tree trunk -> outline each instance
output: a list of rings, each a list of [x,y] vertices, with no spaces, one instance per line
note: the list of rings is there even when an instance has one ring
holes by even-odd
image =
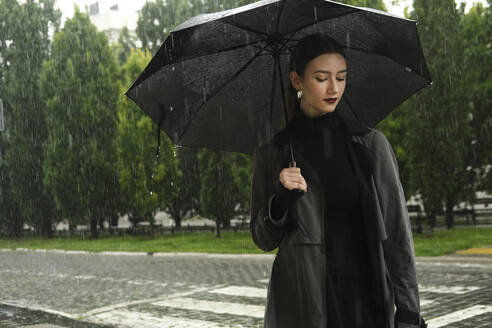
[[[99,231],[104,232],[104,220],[101,216],[101,219],[100,217],[98,221],[99,225]]]
[[[175,225],[177,228],[181,228],[182,218],[181,212],[178,209],[173,216],[174,222],[175,220]]]
[[[19,215],[20,216],[15,216],[7,221],[8,223],[6,228],[7,232],[7,236],[10,238],[15,238],[19,239],[19,238],[23,237],[23,221],[21,216]]]
[[[219,238],[220,238],[220,223],[218,219],[216,221],[216,237]]]
[[[117,228],[119,219],[118,215],[114,214],[110,216],[109,221],[109,229],[111,236],[113,232],[113,227]]]
[[[98,232],[97,225],[98,221],[97,218],[91,218],[90,220],[91,238],[97,238],[98,236]]]
[[[176,201],[172,202],[174,203],[169,207],[169,213],[174,220],[175,226],[177,228],[181,228],[182,218],[182,216],[179,203],[177,199]]]
[[[447,228],[449,229],[453,228],[453,205],[454,205],[452,201],[446,200],[446,205],[445,220]]]
[[[427,213],[428,223],[431,229],[434,229],[436,224],[436,215],[434,211],[430,211]]]
[[[43,238],[52,238],[53,236],[52,224],[52,220],[51,217],[47,217],[42,219],[41,227],[41,234]]]

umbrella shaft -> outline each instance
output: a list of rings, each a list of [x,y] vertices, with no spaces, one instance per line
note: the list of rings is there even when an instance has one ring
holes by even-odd
[[[291,161],[292,167],[296,167],[295,159],[294,158],[292,140],[290,127],[288,123],[288,118],[287,107],[284,88],[281,68],[279,56],[274,56],[274,59],[277,66],[278,67],[280,84],[281,88],[282,99],[284,111],[286,126],[288,130],[289,142],[290,151],[291,157]]]

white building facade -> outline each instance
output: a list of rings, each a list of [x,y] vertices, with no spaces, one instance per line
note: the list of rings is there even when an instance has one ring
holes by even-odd
[[[80,11],[88,13],[92,23],[96,26],[98,30],[103,32],[108,36],[110,44],[117,42],[121,31],[125,25],[134,37],[140,9],[143,7],[147,0],[133,0],[129,1],[119,0],[74,0],[72,1],[64,1],[57,4],[62,11],[64,17],[72,17],[73,13],[73,6],[76,5],[80,8]]]

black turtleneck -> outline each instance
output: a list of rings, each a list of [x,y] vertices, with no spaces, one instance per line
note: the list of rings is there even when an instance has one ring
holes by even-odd
[[[359,204],[358,193],[358,184],[349,161],[342,124],[336,110],[317,117],[309,117],[300,109],[289,124],[293,135],[294,156],[301,156],[314,170],[318,172],[325,190],[327,215],[329,215],[329,210],[348,210],[352,212],[358,209]],[[285,212],[295,196],[285,189],[275,197],[272,203],[272,217],[279,220]]]

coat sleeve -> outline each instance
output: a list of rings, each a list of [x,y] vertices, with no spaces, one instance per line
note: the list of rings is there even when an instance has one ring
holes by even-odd
[[[251,182],[252,186],[251,190],[250,229],[254,243],[261,249],[265,251],[270,251],[278,247],[282,239],[286,229],[288,211],[278,220],[274,220],[271,215],[272,200],[276,194],[277,181],[272,181],[272,172],[268,162],[262,154],[262,148],[258,147],[254,150],[253,159]]]
[[[397,161],[393,150],[389,142],[382,132],[378,131],[375,138],[373,151],[376,157],[374,171],[376,186],[388,238],[383,241],[383,250],[389,273],[394,289],[396,310],[395,317],[395,328],[408,328],[427,327],[420,313],[420,305],[415,260],[413,237],[403,188],[400,181]]]

